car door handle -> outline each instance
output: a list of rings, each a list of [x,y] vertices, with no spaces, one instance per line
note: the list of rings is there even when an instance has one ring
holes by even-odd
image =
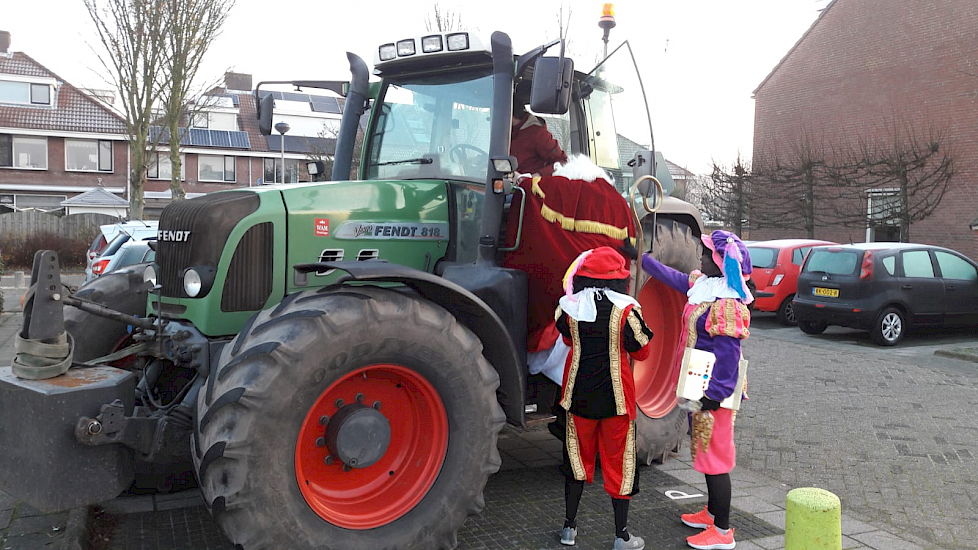
[[[911,290],[913,287],[913,285],[907,284],[901,286],[901,289],[906,290]]]
[[[956,286],[954,285],[947,285],[945,286],[946,290],[956,290]]]

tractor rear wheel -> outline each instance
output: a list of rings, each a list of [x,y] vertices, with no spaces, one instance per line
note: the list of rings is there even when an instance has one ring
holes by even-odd
[[[681,315],[686,302],[686,296],[652,279],[648,279],[642,287],[638,298],[647,324],[653,332],[650,357],[644,361],[636,361],[633,367],[636,387],[637,416],[636,420],[637,452],[640,463],[649,464],[662,461],[668,453],[678,449],[688,432],[688,414],[677,406],[675,390],[678,379],[677,363],[677,349],[682,322]],[[657,219],[653,256],[666,265],[687,273],[700,268],[702,245],[689,226],[670,219]],[[646,240],[645,249],[651,244],[652,227],[650,223],[644,230]]]
[[[457,531],[468,515],[482,511],[485,482],[501,465],[496,439],[506,419],[495,397],[499,376],[482,355],[482,343],[447,311],[423,299],[376,287],[335,287],[291,295],[275,308],[257,314],[225,349],[199,396],[192,450],[204,501],[229,538],[242,548],[339,549],[410,548],[454,548]]]

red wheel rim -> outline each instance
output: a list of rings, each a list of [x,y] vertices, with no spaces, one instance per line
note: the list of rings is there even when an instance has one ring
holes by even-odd
[[[633,366],[636,389],[636,403],[642,412],[652,418],[661,418],[669,413],[678,404],[675,393],[679,375],[678,364],[681,358],[677,352],[682,324],[682,312],[687,300],[686,296],[655,280],[650,278],[642,288],[638,298],[643,312],[647,314],[644,318],[654,335],[650,342],[650,356],[645,361],[636,361]]]
[[[416,506],[435,482],[444,462],[448,441],[448,420],[442,400],[432,385],[423,377],[406,367],[390,364],[376,364],[356,370],[325,389],[308,412],[301,426],[295,450],[295,466],[298,485],[306,502],[322,519],[340,527],[352,529],[371,529],[387,524],[401,517]],[[332,417],[336,412],[338,399],[345,404],[354,403],[360,393],[363,397],[361,403],[369,407],[380,401],[380,411],[390,423],[391,437],[387,451],[380,460],[368,467],[345,470],[338,458],[330,466],[324,462],[330,452],[325,445],[317,446],[317,440],[324,437],[326,426],[321,423],[321,417]]]

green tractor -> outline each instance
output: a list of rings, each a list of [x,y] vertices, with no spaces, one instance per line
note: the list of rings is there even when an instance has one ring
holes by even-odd
[[[0,369],[0,488],[45,511],[110,500],[131,485],[136,474],[162,479],[161,488],[195,478],[208,508],[230,540],[244,548],[452,548],[465,517],[483,510],[486,479],[501,467],[496,438],[506,422],[525,428],[530,411],[549,411],[556,385],[527,374],[527,273],[500,266],[502,225],[524,221],[507,207],[517,165],[509,153],[514,87],[521,80],[532,83],[530,108],[544,117],[569,154],[585,154],[614,175],[635,210],[646,248],[681,270],[699,267],[701,220],[690,204],[650,192],[650,174],[671,182],[661,157],[638,147],[630,159],[622,158],[622,142],[652,140],[644,94],[627,43],[589,73],[574,71],[572,59],[548,54],[558,40],[515,57],[508,35],[496,31],[487,46],[468,33],[457,32],[392,42],[378,47],[372,83],[365,62],[350,53],[350,82],[293,82],[341,91],[345,101],[331,182],[256,187],[219,192],[169,205],[160,217],[155,263],[102,276],[70,295],[61,286],[56,253],[38,251],[17,356],[31,367],[59,368],[48,346],[73,349],[72,368],[59,377],[27,380],[8,368]],[[679,312],[685,297],[639,279],[635,288],[655,337],[653,357],[637,366],[640,458],[646,463],[664,458],[686,435],[686,419],[668,382],[678,340]],[[369,111],[357,181],[348,181],[360,116]],[[263,132],[271,132],[272,98],[264,95],[258,111]],[[624,101],[628,91],[640,100],[634,105]]]

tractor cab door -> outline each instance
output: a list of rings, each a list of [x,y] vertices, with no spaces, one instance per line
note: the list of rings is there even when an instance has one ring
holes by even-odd
[[[636,179],[632,168],[629,164],[637,152],[646,152],[643,158],[652,160],[648,153],[653,147],[651,120],[643,84],[630,47],[626,41],[588,73],[583,83],[582,97],[587,131],[588,150],[592,160],[615,178],[614,184],[619,191],[625,192]],[[637,167],[644,168],[645,173],[654,173],[647,167]]]

